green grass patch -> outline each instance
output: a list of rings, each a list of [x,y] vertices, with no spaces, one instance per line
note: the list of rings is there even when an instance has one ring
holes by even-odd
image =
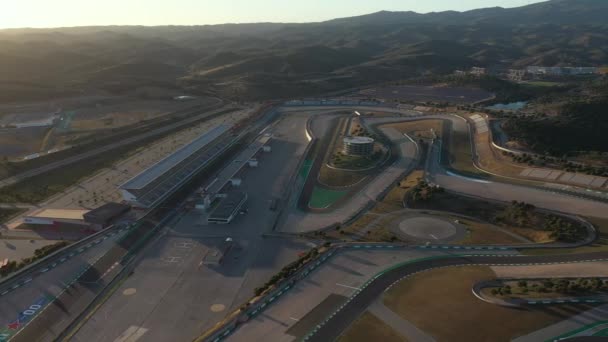
[[[310,160],[305,160],[299,172],[299,176],[304,179],[306,179],[312,167],[313,162]]]
[[[528,85],[538,87],[551,87],[562,86],[563,84],[564,83],[545,81],[529,81],[531,82],[526,82],[522,84],[524,85]]]
[[[309,202],[309,207],[316,209],[322,209],[326,208],[330,206],[347,194],[347,191],[338,191],[326,189],[316,186],[314,187],[311,198]]]

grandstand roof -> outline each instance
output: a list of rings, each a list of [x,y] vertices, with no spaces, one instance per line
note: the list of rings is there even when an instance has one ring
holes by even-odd
[[[188,144],[178,150],[172,154],[153,165],[144,171],[122,185],[120,189],[131,190],[137,190],[141,189],[166,173],[172,168],[203,148],[217,138],[230,129],[230,125],[219,125],[210,131],[200,136]]]
[[[207,193],[213,195],[217,194],[248,162],[261,148],[271,140],[271,135],[265,134],[251,144],[236,157],[235,157],[234,161],[224,168],[219,174],[217,178],[206,190]]]

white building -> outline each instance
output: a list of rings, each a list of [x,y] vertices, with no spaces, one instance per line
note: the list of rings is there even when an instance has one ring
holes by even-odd
[[[85,223],[84,215],[90,211],[88,210],[66,209],[42,209],[37,211],[32,214],[25,217],[23,222],[27,224],[40,225],[51,225],[63,223],[72,224],[79,224],[84,225]]]
[[[348,136],[343,138],[343,147],[344,153],[348,155],[359,156],[367,156],[372,154],[374,149],[374,139],[367,137],[352,136]]]

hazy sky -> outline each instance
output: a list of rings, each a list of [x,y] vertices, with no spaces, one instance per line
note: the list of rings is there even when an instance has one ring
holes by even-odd
[[[514,7],[542,1],[540,0],[0,0],[0,28],[31,27],[52,27],[98,25],[165,25],[169,24],[180,25],[191,25],[252,22],[301,22],[320,21],[334,18],[365,14],[382,10],[427,12],[449,10],[467,10],[476,8],[497,6]]]

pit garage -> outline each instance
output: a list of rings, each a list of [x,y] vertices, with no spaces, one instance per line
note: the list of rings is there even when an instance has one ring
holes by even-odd
[[[222,197],[216,207],[212,210],[207,219],[208,223],[223,224],[227,224],[231,222],[239,213],[243,207],[246,202],[248,197],[247,193],[234,191],[226,194],[225,197]]]

